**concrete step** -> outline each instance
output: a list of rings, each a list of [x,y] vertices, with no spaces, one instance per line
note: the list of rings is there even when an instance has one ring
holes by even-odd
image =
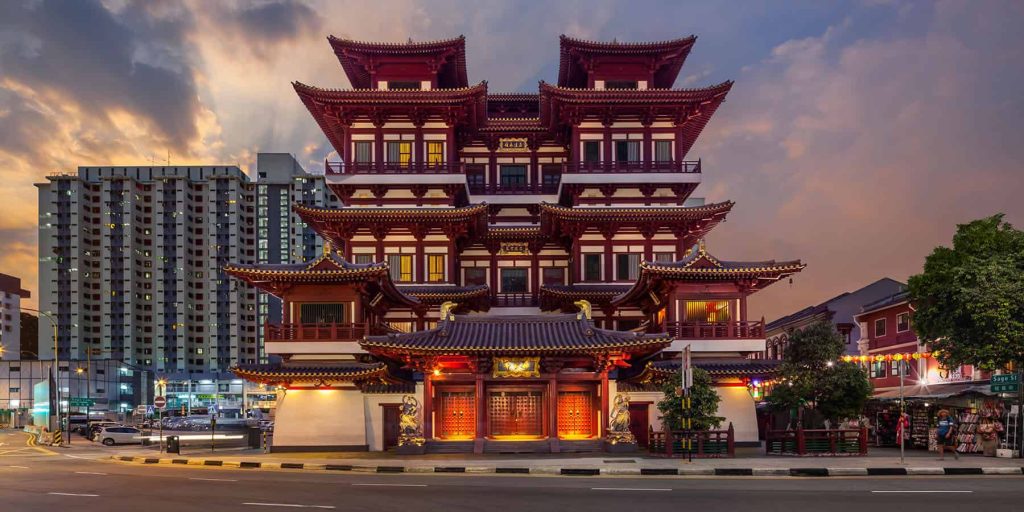
[[[429,440],[426,444],[426,453],[473,453],[474,441],[447,441]]]

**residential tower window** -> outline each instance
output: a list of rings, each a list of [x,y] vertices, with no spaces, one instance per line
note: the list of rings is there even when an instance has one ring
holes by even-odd
[[[882,337],[886,335],[886,318],[881,318],[874,321],[874,331],[875,337]]]
[[[602,259],[600,254],[583,254],[583,280],[593,282],[601,281],[601,273]]]
[[[639,269],[641,254],[616,254],[616,279],[621,281],[624,280],[637,280],[639,273]]]
[[[427,255],[428,271],[428,282],[440,282],[445,280],[445,272],[446,268],[445,255]]]
[[[503,186],[513,186],[526,184],[526,165],[500,165],[500,184]]]
[[[505,268],[501,270],[501,293],[525,293],[528,291],[527,280],[527,269],[523,268]]]
[[[412,143],[405,141],[393,141],[387,143],[387,161],[392,164],[409,165],[412,158]]]
[[[896,316],[897,324],[897,332],[905,332],[910,330],[910,322],[909,313],[901,313]]]
[[[388,255],[388,261],[390,268],[390,275],[392,280],[398,282],[409,282],[413,280],[413,257],[410,255]]]

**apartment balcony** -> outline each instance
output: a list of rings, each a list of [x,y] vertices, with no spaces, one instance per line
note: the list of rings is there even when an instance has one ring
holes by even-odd
[[[422,164],[410,163],[406,164],[388,163],[352,163],[347,166],[342,162],[333,162],[325,161],[325,173],[329,176],[344,175],[384,174],[393,175],[430,174],[464,174],[464,165],[460,163],[448,163]]]
[[[515,183],[511,184],[493,183],[472,183],[468,185],[470,194],[475,195],[536,195],[543,194],[552,195],[558,193],[559,183]]]
[[[669,161],[655,161],[651,162],[639,161],[602,161],[566,163],[562,174],[598,174],[621,173],[631,174],[644,173],[660,173],[701,174],[701,161],[679,161],[671,160]]]
[[[272,355],[317,355],[351,354],[364,352],[357,342],[369,333],[366,323],[320,323],[310,324],[288,323],[286,324],[265,324],[264,331],[265,353]]]

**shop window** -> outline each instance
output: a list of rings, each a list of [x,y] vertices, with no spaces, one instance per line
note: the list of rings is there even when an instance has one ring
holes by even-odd
[[[411,163],[412,153],[412,143],[404,141],[387,142],[387,162],[391,164],[408,165]]]
[[[390,275],[392,280],[396,282],[411,282],[413,279],[413,259],[411,255],[388,255],[388,261],[390,269]]]
[[[445,255],[427,255],[428,271],[428,282],[440,282],[445,280],[446,263],[446,259]]]
[[[715,323],[722,322],[726,322],[730,320],[729,301],[685,301],[685,318],[687,322]]]
[[[897,332],[905,332],[910,330],[910,320],[909,313],[901,313],[896,316],[897,328]]]
[[[641,254],[616,254],[616,280],[637,280],[639,273],[639,269]]]
[[[487,279],[486,275],[488,269],[484,267],[472,267],[470,268],[465,268],[464,271],[465,278],[464,279],[465,285],[470,286],[478,286],[487,284]]]
[[[506,268],[501,270],[501,293],[524,293],[528,292],[527,277],[527,269],[523,268]]]
[[[583,280],[592,282],[601,281],[601,254],[583,254]]]
[[[565,281],[565,268],[543,268],[542,274],[543,284],[547,286],[554,285],[563,285]]]
[[[500,165],[500,184],[503,186],[513,186],[526,184],[526,165]]]
[[[595,163],[600,161],[600,141],[585,141],[583,144],[583,161],[587,163]]]
[[[874,321],[874,333],[875,337],[884,337],[886,334],[886,318],[881,318]]]

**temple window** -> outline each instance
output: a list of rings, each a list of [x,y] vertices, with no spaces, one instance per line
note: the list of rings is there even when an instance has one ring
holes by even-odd
[[[415,331],[413,322],[409,321],[391,321],[387,322],[390,327],[398,331],[403,332],[411,332]]]
[[[595,163],[600,161],[600,141],[583,141],[583,161],[587,163]]]
[[[372,163],[372,142],[364,141],[356,141],[354,144],[354,162],[359,163]]]
[[[421,90],[421,81],[387,81],[387,88],[390,90]]]
[[[468,286],[472,286],[487,285],[487,280],[486,276],[487,272],[487,268],[483,267],[464,268],[464,284]]]
[[[501,270],[501,293],[524,293],[528,292],[527,279],[527,269],[523,268],[505,268]]]
[[[615,158],[616,162],[640,162],[640,141],[631,141],[619,140],[615,142]]]
[[[543,285],[563,285],[565,278],[565,268],[544,268],[542,272]]]
[[[909,331],[910,327],[910,320],[909,313],[899,313],[896,318],[897,328],[897,332],[904,332]]]
[[[672,161],[672,141],[666,140],[655,141],[655,161],[662,162]]]
[[[483,166],[479,165],[471,165],[467,166],[466,173],[467,184],[471,187],[482,187],[485,183],[485,172]]]
[[[398,282],[409,282],[413,280],[413,259],[411,255],[403,255],[393,254],[388,256],[388,261],[390,268],[390,275],[392,280]]]
[[[640,325],[640,320],[635,319],[623,320],[617,320],[617,330],[626,331],[638,328]]]
[[[670,252],[658,252],[654,254],[654,261],[659,262],[673,262],[674,254]]]
[[[560,183],[561,173],[561,167],[558,165],[544,165],[542,168],[542,184],[548,187],[554,188]]]
[[[409,165],[412,158],[412,143],[404,141],[387,142],[387,161],[392,164]]]
[[[586,281],[596,282],[601,280],[602,254],[583,254],[583,280]]]
[[[426,142],[427,162],[430,165],[444,164],[444,142]]]
[[[309,303],[305,304],[300,304],[299,318],[301,323],[308,324],[343,323],[345,320],[345,314],[346,304],[342,303]]]
[[[616,254],[616,280],[636,280],[639,275],[639,269],[641,254]]]
[[[631,89],[633,90],[638,89],[638,81],[634,80],[606,80],[604,84],[605,89]]]
[[[354,263],[359,264],[370,264],[374,263],[374,254],[353,254]]]
[[[522,185],[526,183],[526,165],[500,165],[500,184],[503,186],[507,186]]]
[[[886,318],[879,318],[874,321],[874,337],[882,337],[886,335]]]
[[[445,255],[427,255],[428,273],[428,282],[440,282],[445,280],[446,259]]]
[[[713,323],[726,322],[730,320],[729,301],[720,300],[718,301],[684,301],[686,322]]]

